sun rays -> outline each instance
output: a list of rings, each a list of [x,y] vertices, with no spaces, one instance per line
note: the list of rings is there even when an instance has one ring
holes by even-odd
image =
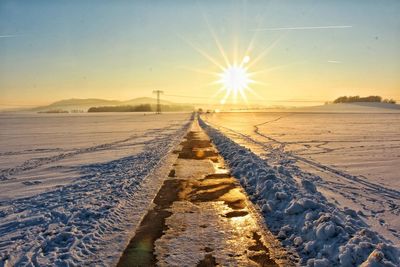
[[[253,48],[254,49],[257,32],[254,32],[253,36],[246,48],[242,53],[238,46],[238,42],[233,42],[232,46],[232,59],[228,56],[229,54],[222,44],[213,28],[205,15],[203,17],[216,48],[220,56],[218,58],[212,56],[196,44],[179,35],[179,37],[218,69],[217,71],[209,71],[213,68],[203,69],[188,67],[184,67],[185,69],[199,73],[211,75],[214,80],[208,85],[220,85],[211,98],[220,98],[218,102],[222,105],[229,103],[238,104],[248,104],[248,93],[254,95],[258,100],[262,99],[252,87],[256,84],[266,86],[269,84],[255,79],[254,76],[267,71],[264,69],[256,69],[256,64],[266,57],[282,38],[277,39],[266,47],[258,54],[254,54]],[[267,70],[268,71],[276,69],[271,66]],[[255,57],[250,57],[250,53],[253,53]]]
[[[219,102],[223,105],[232,94],[234,102],[236,104],[238,95],[239,94],[243,100],[247,103],[246,90],[253,81],[250,78],[246,68],[240,65],[239,66],[235,65],[231,65],[226,68],[220,74],[220,80],[217,81],[222,85],[222,91],[226,91],[224,98]]]

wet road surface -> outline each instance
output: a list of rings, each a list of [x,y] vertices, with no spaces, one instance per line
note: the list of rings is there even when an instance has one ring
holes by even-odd
[[[269,266],[290,266],[286,252],[268,230],[264,228],[261,217],[248,199],[241,186],[225,167],[222,159],[208,137],[201,129],[195,120],[192,129],[181,144],[181,149],[173,152],[178,154],[177,160],[153,202],[153,206],[144,217],[133,238],[119,261],[118,266]]]

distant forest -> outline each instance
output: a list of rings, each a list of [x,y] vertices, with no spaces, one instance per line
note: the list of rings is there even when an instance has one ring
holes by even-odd
[[[142,105],[131,106],[133,105],[113,106],[92,107],[88,109],[88,112],[152,112],[156,111],[156,105],[144,104],[140,104]],[[182,111],[193,111],[193,106],[187,105],[161,105],[161,111],[165,112]]]
[[[366,97],[354,96],[343,96],[336,99],[335,99],[333,103],[345,103],[364,102],[372,102],[385,103],[396,104],[396,101],[392,99],[384,99],[380,96],[370,96]]]
[[[37,113],[69,113],[69,111],[60,109],[51,109],[53,110],[40,111]]]

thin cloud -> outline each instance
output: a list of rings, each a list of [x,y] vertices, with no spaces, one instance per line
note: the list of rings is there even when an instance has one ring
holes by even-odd
[[[346,25],[334,25],[330,26],[319,26],[301,27],[288,27],[270,28],[263,28],[253,29],[250,31],[271,31],[290,30],[305,30],[324,29],[342,29],[351,28],[354,26]]]
[[[329,60],[326,62],[331,63],[338,64],[343,63],[341,61],[333,60]]]

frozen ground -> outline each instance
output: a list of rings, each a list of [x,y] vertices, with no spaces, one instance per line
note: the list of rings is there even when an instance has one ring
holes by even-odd
[[[129,240],[129,234],[146,210],[166,174],[162,173],[164,168],[156,168],[156,166],[172,164],[174,155],[169,153],[182,138],[190,124],[190,114],[142,115],[144,114],[0,114],[0,266],[24,265],[48,266],[85,263],[89,264],[108,265],[116,262]]]
[[[400,240],[399,210],[400,202],[400,190],[398,172],[400,164],[400,114],[375,114],[273,113],[217,113],[204,115],[203,119],[211,126],[211,135],[220,136],[220,149],[225,157],[231,158],[231,168],[235,169],[244,160],[235,158],[241,148],[230,144],[229,140],[250,149],[254,153],[250,158],[251,164],[244,169],[238,169],[236,174],[242,177],[242,182],[256,201],[263,209],[272,226],[291,247],[297,243],[299,252],[304,254],[305,259],[320,258],[337,259],[341,255],[343,262],[349,260],[348,255],[364,251],[355,245],[350,250],[346,244],[339,253],[339,246],[334,247],[333,243],[340,244],[339,240],[325,242],[329,248],[318,247],[318,234],[300,227],[307,227],[317,230],[322,225],[316,221],[329,221],[319,213],[327,213],[330,217],[338,215],[334,230],[338,227],[352,226],[354,231],[351,236],[366,245],[380,242],[398,245]],[[373,229],[371,236],[379,238],[373,242],[362,240],[355,233],[363,229]],[[280,218],[297,226],[301,229],[287,229],[287,233],[278,229],[282,226]],[[271,170],[275,178],[259,179],[258,169]],[[317,250],[310,247],[311,243],[305,244],[304,239],[311,240],[315,238],[313,245],[322,251],[322,255],[313,255]],[[283,212],[275,222],[269,212],[277,209]],[[371,245],[365,255],[353,260],[360,264],[373,250]],[[308,214],[303,211],[314,211],[308,215],[308,219],[297,216],[291,217],[292,214]],[[274,180],[273,192],[268,191],[267,180]],[[354,216],[354,222],[349,221],[343,214]],[[332,231],[332,237],[341,236],[336,231]],[[322,210],[314,203],[324,203]],[[222,137],[212,129],[220,129]],[[329,239],[324,236],[318,233],[322,240]],[[321,194],[313,190],[314,185]],[[263,168],[257,164],[267,164]],[[284,180],[282,184],[276,182]]]

